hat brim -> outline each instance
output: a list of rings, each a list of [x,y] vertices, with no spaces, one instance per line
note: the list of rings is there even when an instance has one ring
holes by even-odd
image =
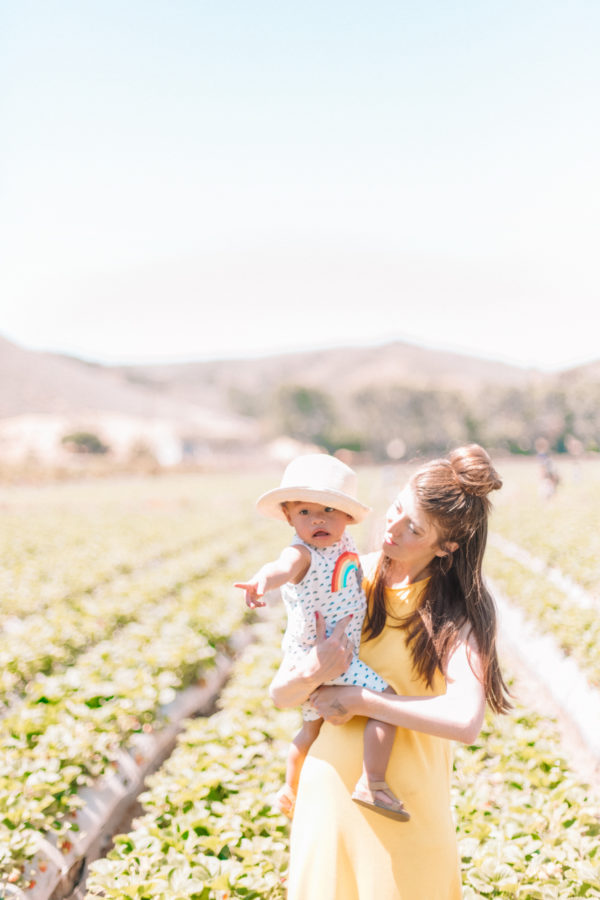
[[[356,524],[360,522],[371,512],[371,508],[361,503],[354,498],[344,493],[331,490],[322,490],[303,487],[285,487],[271,490],[262,495],[256,502],[256,508],[263,516],[287,521],[281,504],[290,501],[304,501],[332,507],[348,514]]]

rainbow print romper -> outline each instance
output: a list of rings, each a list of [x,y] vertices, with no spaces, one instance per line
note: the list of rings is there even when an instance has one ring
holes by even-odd
[[[327,635],[331,633],[338,620],[353,612],[353,617],[345,631],[355,648],[353,658],[347,671],[327,684],[359,685],[377,691],[383,691],[388,684],[369,667],[358,658],[358,653],[366,607],[366,599],[362,586],[362,572],[356,547],[351,537],[345,532],[340,540],[330,547],[317,548],[296,537],[291,543],[304,545],[311,554],[311,565],[300,584],[287,583],[280,589],[287,613],[287,626],[282,643],[283,652],[292,662],[299,661],[310,651],[316,640],[315,611],[324,617]],[[308,721],[320,718],[308,701],[302,707],[303,718]]]

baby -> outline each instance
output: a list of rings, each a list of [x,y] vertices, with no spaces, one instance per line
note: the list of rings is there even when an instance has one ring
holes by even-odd
[[[358,652],[366,604],[359,558],[353,541],[346,531],[346,526],[363,520],[371,510],[356,499],[356,476],[353,470],[336,458],[322,453],[297,457],[286,468],[279,488],[267,492],[258,499],[257,508],[263,515],[287,521],[296,531],[292,544],[284,549],[277,560],[267,563],[248,582],[238,582],[235,586],[244,590],[246,603],[251,608],[266,605],[259,599],[268,591],[279,588],[287,610],[287,626],[282,645],[284,653],[292,667],[303,659],[316,642],[316,614],[323,616],[328,635],[339,619],[353,614],[346,631],[354,649],[353,658],[346,672],[329,683],[359,685],[377,691],[391,690],[385,681],[359,659]],[[384,780],[395,735],[395,726],[374,720],[367,720],[364,733],[363,773],[352,795],[354,801],[400,821],[406,821],[411,817]],[[278,809],[292,818],[300,773],[308,751],[319,733],[323,721],[307,701],[303,706],[303,726],[292,743],[288,756],[285,784],[277,794]]]

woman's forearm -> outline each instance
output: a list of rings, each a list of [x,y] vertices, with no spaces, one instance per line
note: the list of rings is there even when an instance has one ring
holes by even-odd
[[[353,716],[358,715],[380,720],[396,726],[470,744],[475,741],[482,725],[485,712],[485,692],[480,676],[480,663],[477,648],[462,641],[451,655],[446,672],[446,693],[436,696],[402,696],[387,692],[377,693],[361,687],[326,686],[319,688],[311,698],[314,707],[323,718],[335,724],[342,724]]]
[[[482,692],[475,693],[470,700],[451,691],[443,695],[432,697],[405,697],[387,693],[377,693],[361,688],[360,693],[353,705],[354,714],[376,719],[401,727],[468,744],[475,742],[482,725],[485,709],[485,699]],[[341,703],[345,703],[341,694]]]
[[[269,691],[271,698],[277,707],[284,708],[299,706],[307,700],[311,694],[322,682],[320,677],[309,664],[299,668],[290,669],[285,660],[276,674],[270,686]]]
[[[483,723],[486,701],[481,675],[482,667],[478,649],[473,638],[467,635],[465,640],[460,641],[450,655],[445,673],[446,693],[435,696],[403,696],[388,692],[378,693],[359,687],[322,686],[311,697],[311,702],[318,713],[325,719],[335,724],[343,724],[355,715],[359,715],[383,721],[399,727],[469,744],[475,741]]]

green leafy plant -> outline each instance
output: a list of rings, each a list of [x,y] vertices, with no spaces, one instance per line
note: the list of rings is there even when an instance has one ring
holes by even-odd
[[[108,452],[109,448],[95,433],[84,431],[79,431],[64,435],[61,441],[64,446],[72,452],[82,454],[104,454]]]
[[[0,720],[0,885],[24,885],[25,864],[37,865],[40,836],[49,833],[65,848],[76,829],[81,789],[111,770],[116,754],[141,731],[161,728],[163,707],[184,687],[203,677],[219,651],[228,651],[249,614],[232,583],[279,550],[287,536],[280,525],[258,519],[253,512],[253,499],[272,484],[273,477],[223,474],[52,486],[41,492],[18,488],[4,492],[0,547],[8,563],[0,573],[0,701],[5,715]],[[280,655],[281,617],[254,624],[258,641],[240,658],[214,717],[189,721],[174,754],[149,781],[143,800],[145,811],[130,834],[118,837],[110,857],[93,865],[89,897],[216,900],[284,897],[287,862],[287,824],[268,803],[282,779],[288,738],[296,731],[298,713],[275,711],[266,691]],[[561,757],[560,741],[547,722],[520,708],[511,716],[489,720],[474,748],[456,747],[454,803],[457,813],[465,898],[598,898],[600,823],[597,797],[573,775]],[[550,508],[539,501],[534,470],[511,466],[507,467],[505,501],[499,499],[493,528],[563,569],[592,591],[598,583],[598,536],[594,524],[600,497],[600,467],[586,469],[584,484],[564,478]],[[490,549],[486,562],[488,571],[543,629],[551,630],[592,681],[597,677],[595,619],[537,573]],[[394,487],[375,470],[359,475],[370,504],[383,506]],[[358,533],[368,542],[368,525]]]

